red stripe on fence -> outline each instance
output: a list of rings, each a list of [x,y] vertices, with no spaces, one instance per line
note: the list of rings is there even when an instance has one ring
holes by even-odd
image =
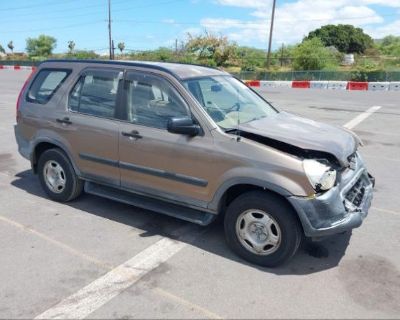
[[[22,68],[18,65],[14,65],[14,70],[19,70]]]
[[[310,81],[292,81],[292,88],[310,88]]]
[[[0,69],[4,69],[4,65],[0,65]]]
[[[349,81],[347,85],[347,90],[368,90],[368,82],[361,82]]]
[[[252,87],[260,87],[260,81],[258,80],[249,80],[251,81],[246,81],[247,86]]]

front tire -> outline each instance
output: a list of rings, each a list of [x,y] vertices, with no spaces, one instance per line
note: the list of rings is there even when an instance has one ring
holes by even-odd
[[[266,267],[275,267],[282,264],[291,258],[296,252],[300,244],[302,237],[302,230],[296,216],[296,214],[289,204],[277,196],[270,193],[259,191],[252,191],[241,195],[231,202],[226,211],[224,223],[226,240],[230,248],[237,254],[249,262]]]
[[[83,187],[83,181],[78,178],[70,161],[63,151],[57,148],[53,148],[45,151],[40,157],[38,163],[38,169],[39,179],[42,187],[48,196],[53,200],[60,202],[68,202],[78,197],[82,193]]]

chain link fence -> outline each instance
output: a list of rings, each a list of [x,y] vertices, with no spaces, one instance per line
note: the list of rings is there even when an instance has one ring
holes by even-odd
[[[377,82],[396,81],[400,81],[400,71],[356,71],[298,71],[276,72],[243,72],[237,73],[234,75],[243,80],[259,80],[282,81],[302,80],[327,81],[362,81]]]

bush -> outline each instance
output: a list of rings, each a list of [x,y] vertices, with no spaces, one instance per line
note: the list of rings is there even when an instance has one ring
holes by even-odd
[[[332,67],[338,65],[338,60],[334,53],[325,47],[320,39],[316,38],[312,38],[312,39],[304,41],[293,49],[293,70],[320,70],[327,67]]]
[[[77,50],[72,53],[68,53],[67,56],[68,58],[85,59],[96,59],[100,56],[93,51],[81,50]]]

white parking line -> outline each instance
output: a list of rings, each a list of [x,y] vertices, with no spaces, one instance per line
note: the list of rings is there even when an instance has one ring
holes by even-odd
[[[198,311],[204,315],[206,317],[210,319],[222,319],[224,318],[198,305],[192,303],[167,291],[163,289],[159,288],[156,288],[152,291],[162,296],[187,307]]]
[[[382,108],[380,107],[382,106],[373,106],[364,112],[360,114],[353,119],[348,122],[344,125],[345,128],[350,129],[354,128],[355,127],[359,124],[366,119],[375,112]]]
[[[176,254],[186,246],[188,242],[192,242],[201,232],[203,229],[190,225],[180,229],[177,233],[184,242],[179,241],[168,238],[163,238],[124,263],[104,275],[80,290],[38,316],[34,319],[82,319],[86,317],[128,288],[146,274],[153,270]]]

